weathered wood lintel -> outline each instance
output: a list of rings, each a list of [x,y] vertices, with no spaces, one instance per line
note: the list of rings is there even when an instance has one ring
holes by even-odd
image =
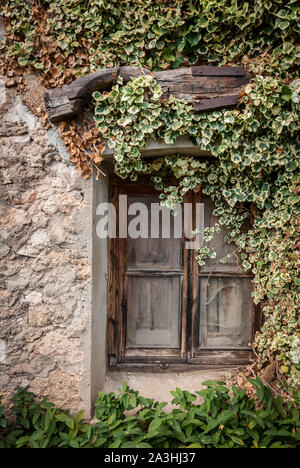
[[[97,90],[105,91],[110,89],[113,84],[118,72],[119,68],[115,67],[110,69],[100,70],[91,74],[77,79],[69,85],[47,91],[44,98],[47,111],[51,122],[55,123],[74,117],[80,113],[85,105],[91,97],[93,92]]]
[[[190,68],[192,68],[192,72],[193,76],[245,76],[245,69],[242,67],[237,67],[219,66],[221,67],[215,66],[194,66]]]
[[[195,111],[198,112],[212,110],[217,110],[225,108],[237,106],[238,104],[238,95],[227,95],[229,96],[224,96],[217,98],[207,99],[203,99],[198,102],[195,102],[194,105]]]
[[[163,98],[167,99],[171,94],[178,98],[183,99],[193,104],[196,112],[212,111],[217,109],[235,106],[238,104],[238,95],[243,86],[251,80],[251,74],[241,67],[185,67],[174,70],[170,70],[152,73],[154,77],[162,89]],[[77,116],[85,105],[92,97],[94,91],[105,91],[111,89],[118,76],[121,76],[126,84],[131,78],[145,74],[149,74],[150,70],[134,67],[115,67],[95,72],[86,76],[79,78],[69,85],[61,88],[47,91],[45,95],[45,102],[51,123],[59,122]]]

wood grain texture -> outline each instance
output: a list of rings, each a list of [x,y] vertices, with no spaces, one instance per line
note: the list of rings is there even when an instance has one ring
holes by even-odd
[[[130,210],[136,203],[147,208],[148,236],[151,230],[151,238],[128,238],[126,248],[127,252],[126,271],[126,281],[127,285],[126,292],[127,299],[126,330],[126,353],[128,348],[180,348],[180,334],[182,266],[181,262],[182,254],[182,244],[181,239],[174,238],[174,219],[169,209],[160,207],[158,195],[145,194],[129,195],[128,200],[129,213],[128,220],[128,229],[130,233],[130,223],[134,220],[135,208],[131,214]],[[164,234],[161,227],[154,233],[151,229],[155,225],[159,225],[159,215],[162,215],[169,232]]]
[[[245,72],[244,68],[239,66],[240,67],[220,66],[193,66],[192,69],[192,74],[195,76],[244,76]]]
[[[118,306],[117,302],[118,294],[118,283],[119,261],[118,242],[116,238],[109,238],[108,241],[109,262],[108,269],[108,283],[107,287],[108,295],[107,322],[107,345],[108,355],[116,358],[118,353]],[[116,187],[110,187],[110,200],[117,208],[118,204],[118,192]]]
[[[77,79],[69,85],[59,88],[47,91],[44,98],[47,111],[51,122],[59,122],[74,117],[80,113],[83,107],[91,98],[93,92],[98,90],[103,91],[111,89],[112,86],[120,68],[115,67],[109,69],[101,70],[86,76]]]
[[[184,370],[195,368],[216,368],[248,364],[252,356],[252,352],[248,345],[252,340],[255,333],[261,326],[262,321],[260,307],[254,307],[251,297],[251,277],[240,268],[239,256],[235,253],[225,264],[218,262],[224,255],[233,252],[234,246],[224,243],[225,230],[221,232],[209,244],[218,252],[217,258],[209,260],[205,267],[200,268],[195,258],[195,252],[180,245],[181,240],[176,238],[166,239],[161,237],[161,230],[158,237],[154,239],[111,239],[109,245],[109,267],[108,286],[109,290],[108,319],[108,354],[110,371],[114,368],[148,370],[165,370],[173,368]],[[151,203],[157,201],[158,194],[149,183],[127,183],[114,176],[111,181],[111,200],[119,212],[118,201],[118,194],[127,195],[127,204],[144,201],[149,209]],[[214,202],[200,191],[199,193],[189,192],[183,202],[193,204],[193,218],[195,222],[195,204],[203,202],[205,206],[204,214],[206,226],[213,226],[215,221],[213,214]],[[129,214],[126,223],[130,224],[133,213]],[[193,229],[197,227],[193,222]]]
[[[173,95],[179,99],[183,99],[194,105],[196,112],[201,112],[234,106],[238,104],[238,95],[242,87],[250,81],[252,75],[241,67],[183,67],[175,70],[159,71],[152,74],[162,89],[162,98],[166,99]],[[126,84],[132,77],[137,77],[143,74],[149,74],[150,70],[127,66],[129,67],[116,67],[98,71],[89,75],[79,78],[69,85],[58,89],[49,90],[45,94],[45,104],[51,123],[59,122],[80,114],[84,105],[91,99],[93,91],[107,91],[112,87],[118,76],[121,76]]]
[[[224,96],[215,98],[207,99],[201,99],[197,102],[194,103],[194,107],[196,112],[200,112],[212,110],[218,110],[237,106],[238,104],[238,94],[234,94],[232,95]]]

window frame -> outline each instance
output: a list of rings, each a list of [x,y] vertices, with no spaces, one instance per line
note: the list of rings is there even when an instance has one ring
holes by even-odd
[[[200,277],[206,277],[210,275],[206,272],[201,272],[193,250],[183,249],[183,263],[181,323],[181,349],[164,348],[150,349],[146,348],[126,349],[126,283],[126,239],[108,238],[108,245],[109,258],[108,265],[108,295],[107,318],[107,365],[110,370],[122,369],[147,371],[174,370],[210,369],[248,364],[251,360],[253,353],[251,349],[200,349],[197,342],[199,335],[199,316],[198,312],[199,294],[198,282]],[[158,194],[152,185],[146,179],[138,182],[130,182],[124,181],[113,175],[110,180],[109,195],[109,201],[113,203],[118,214],[118,195],[123,194],[131,195],[148,194]],[[253,307],[252,328],[252,342],[256,332],[260,330],[262,323],[261,307],[258,305]],[[254,277],[247,272],[239,273],[219,272],[210,276],[252,278]],[[195,204],[201,202],[202,198],[201,191],[197,193],[189,192],[183,201]],[[117,233],[118,231],[118,215],[117,218]]]

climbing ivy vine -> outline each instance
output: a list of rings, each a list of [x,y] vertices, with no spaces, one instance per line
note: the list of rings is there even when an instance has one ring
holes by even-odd
[[[93,71],[98,68],[119,65],[139,65],[155,70],[171,67],[176,68],[182,64],[194,64],[200,61],[211,64],[225,64],[231,61],[237,62],[247,55],[251,57],[259,55],[264,51],[277,50],[277,61],[284,58],[283,68],[289,68],[295,40],[300,31],[299,20],[299,8],[297,0],[257,0],[253,1],[233,0],[93,0],[11,0],[0,2],[0,11],[6,19],[9,32],[6,45],[2,46],[8,57],[16,58],[20,66],[31,66],[41,71],[52,85],[58,79],[68,79],[72,74],[82,75]]]
[[[7,41],[0,46],[10,66],[31,67],[39,70],[47,84],[54,86],[99,68],[117,65],[136,65],[156,70],[194,64],[228,65],[240,63],[255,73],[255,78],[244,88],[238,109],[196,114],[190,104],[172,97],[167,101],[161,99],[161,89],[150,74],[132,80],[125,85],[119,80],[110,93],[94,93],[95,122],[101,134],[115,151],[115,170],[120,177],[134,180],[141,174],[148,174],[161,194],[161,202],[169,206],[181,201],[187,191],[201,189],[215,201],[216,231],[222,226],[228,228],[227,242],[234,241],[241,253],[244,268],[254,273],[254,301],[262,304],[265,322],[254,344],[261,366],[276,357],[280,376],[286,376],[288,383],[300,382],[299,289],[300,251],[299,245],[300,197],[299,148],[299,83],[297,70],[300,60],[296,44],[299,36],[299,3],[295,0],[179,0],[172,2],[165,0],[88,0],[11,0],[0,5],[8,31]],[[206,159],[173,155],[147,162],[140,157],[148,137],[161,138],[167,143],[174,143],[179,135],[189,135],[193,142],[213,155]],[[213,232],[206,232],[206,243],[197,254],[200,264],[214,254],[208,246]],[[177,184],[169,187],[165,182],[170,175],[176,176]],[[252,225],[246,233],[243,227],[246,221]]]
[[[263,361],[268,361],[273,353],[277,353],[281,374],[288,374],[295,382],[299,377],[299,317],[297,307],[299,300],[299,274],[300,266],[299,243],[300,200],[299,151],[299,88],[297,84],[290,87],[278,78],[258,76],[244,89],[243,108],[236,110],[226,110],[196,115],[188,103],[172,97],[168,100],[161,100],[161,88],[150,74],[133,79],[124,86],[121,78],[109,93],[94,93],[95,104],[95,120],[99,130],[115,153],[115,169],[119,176],[136,180],[139,174],[149,174],[158,190],[162,191],[162,203],[170,207],[181,202],[186,193],[199,187],[214,200],[216,207],[214,213],[220,219],[214,229],[219,230],[221,224],[229,230],[227,241],[236,243],[243,259],[243,267],[247,270],[252,269],[255,276],[254,301],[263,303],[263,310],[266,320],[261,334],[257,336],[256,347]],[[167,143],[174,143],[179,135],[189,135],[196,144],[213,155],[207,160],[177,155],[159,158],[151,162],[141,158],[141,150],[145,145],[148,137],[161,138]],[[198,252],[198,261],[202,265],[206,257],[213,256],[213,252],[206,243]],[[171,174],[178,179],[178,185],[166,186],[163,180]],[[251,227],[246,234],[243,227],[246,219],[251,219]],[[211,233],[207,233],[207,241],[211,240]]]

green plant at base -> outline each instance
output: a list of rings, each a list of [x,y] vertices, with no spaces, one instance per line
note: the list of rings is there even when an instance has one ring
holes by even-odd
[[[12,398],[13,405],[10,411],[15,414],[15,419],[12,423],[7,423],[2,432],[0,428],[0,448],[62,448],[66,447],[79,448],[80,444],[86,446],[91,445],[91,439],[89,425],[84,424],[82,420],[84,412],[82,411],[74,418],[71,417],[69,412],[61,410],[45,399],[39,403],[35,403],[35,396],[19,387],[17,394]]]
[[[260,408],[256,408],[255,401],[247,396],[245,389],[240,390],[232,386],[233,398],[229,399],[229,390],[222,381],[207,381],[202,384],[205,388],[193,394],[178,388],[170,393],[174,396],[172,404],[178,407],[169,412],[163,411],[167,403],[162,403],[140,396],[138,392],[130,389],[126,382],[119,394],[100,393],[96,402],[96,414],[98,422],[93,426],[82,422],[82,411],[74,419],[66,412],[60,410],[46,400],[35,404],[33,395],[20,388],[14,399],[15,404],[12,409],[16,417],[15,421],[4,428],[0,428],[0,448],[171,448],[287,448],[298,447],[300,440],[299,395],[293,400],[285,402],[280,396],[275,398],[261,380],[257,378],[249,381],[256,387]],[[197,395],[201,397],[202,403],[195,403]],[[134,410],[134,414],[128,417],[127,412]]]

